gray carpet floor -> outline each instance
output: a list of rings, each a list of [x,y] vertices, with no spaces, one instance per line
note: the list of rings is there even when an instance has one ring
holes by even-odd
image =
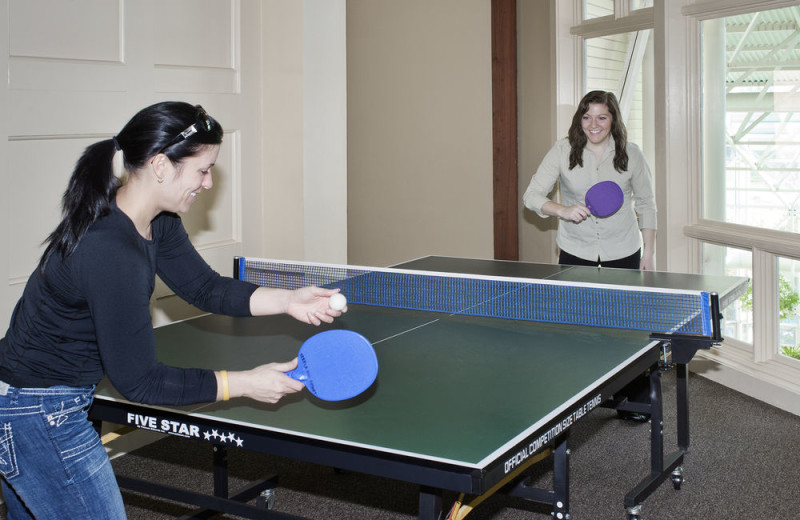
[[[800,514],[800,418],[743,395],[694,374],[690,380],[691,446],[685,461],[685,482],[677,491],[668,480],[643,503],[643,520],[694,519],[797,518]],[[417,487],[405,483],[369,476],[238,450],[230,450],[231,490],[274,471],[281,476],[274,510],[312,519],[329,520],[345,519],[406,520],[417,518]],[[597,409],[573,426],[570,443],[570,496],[572,520],[627,519],[622,497],[649,471],[649,425],[620,420],[614,410]],[[211,492],[211,456],[208,444],[172,438],[166,438],[113,461],[116,471],[129,476],[145,477],[196,490]],[[467,516],[472,520],[531,520],[552,518],[548,508],[497,494]],[[179,517],[193,511],[186,506],[130,492],[123,492],[130,520],[155,520]],[[674,446],[674,375],[667,372],[663,378],[664,388],[667,452]],[[547,459],[528,471],[535,485],[546,487],[552,482]],[[448,492],[444,497],[446,509],[456,497]]]

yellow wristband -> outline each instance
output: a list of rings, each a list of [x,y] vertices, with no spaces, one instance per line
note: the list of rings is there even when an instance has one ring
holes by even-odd
[[[230,399],[228,380],[228,375],[227,370],[221,370],[220,373],[222,384],[222,401],[226,401]]]

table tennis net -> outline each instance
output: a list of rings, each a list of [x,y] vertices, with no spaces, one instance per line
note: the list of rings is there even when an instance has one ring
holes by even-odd
[[[679,291],[531,279],[496,277],[435,272],[281,261],[239,257],[238,262],[238,278],[265,287],[295,289],[310,285],[340,289],[347,299],[348,303],[474,316],[640,330],[652,332],[712,336],[709,294],[701,291]]]

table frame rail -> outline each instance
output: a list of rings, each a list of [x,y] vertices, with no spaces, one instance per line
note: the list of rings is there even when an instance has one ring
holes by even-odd
[[[424,520],[439,520],[442,516],[442,493],[447,490],[480,496],[505,477],[504,462],[540,435],[572,413],[574,409],[568,408],[514,446],[483,470],[350,446],[334,445],[315,439],[293,437],[283,433],[226,422],[224,427],[243,439],[245,449],[345,470],[381,476],[419,485],[419,519]],[[208,496],[162,484],[118,475],[120,487],[223,512],[227,512],[248,518],[300,518],[239,503],[251,499],[262,491],[276,486],[278,480],[273,475],[237,492],[235,496],[228,496],[228,475],[226,446],[211,442],[214,450],[214,496]],[[569,460],[568,429],[543,448],[554,447],[553,467],[554,475],[553,489],[543,490],[527,485],[524,474],[502,493],[552,506],[555,518],[569,518]],[[167,409],[151,407],[97,396],[89,416],[99,425],[101,421],[129,425],[130,414],[154,416],[159,424],[164,420],[195,425],[205,428],[219,427],[219,423],[214,420]],[[661,347],[655,343],[621,371],[604,382],[586,390],[576,402],[581,403],[598,394],[605,403],[638,375],[645,372],[658,373]],[[657,393],[651,390],[651,402],[647,408],[661,409],[660,379],[651,376],[651,385],[658,385]],[[654,444],[653,453],[662,445]],[[659,438],[650,441],[658,443]]]

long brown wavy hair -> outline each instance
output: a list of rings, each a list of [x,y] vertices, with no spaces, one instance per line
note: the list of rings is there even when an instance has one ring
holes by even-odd
[[[627,141],[627,132],[620,115],[620,109],[616,96],[610,92],[596,90],[586,94],[580,102],[572,120],[568,134],[568,138],[571,148],[569,159],[569,170],[573,169],[577,165],[583,167],[582,153],[587,142],[587,138],[582,127],[582,117],[588,111],[591,104],[601,104],[606,106],[612,117],[611,132],[615,145],[615,153],[613,162],[615,169],[619,172],[626,171],[628,167],[628,156],[626,151]]]

